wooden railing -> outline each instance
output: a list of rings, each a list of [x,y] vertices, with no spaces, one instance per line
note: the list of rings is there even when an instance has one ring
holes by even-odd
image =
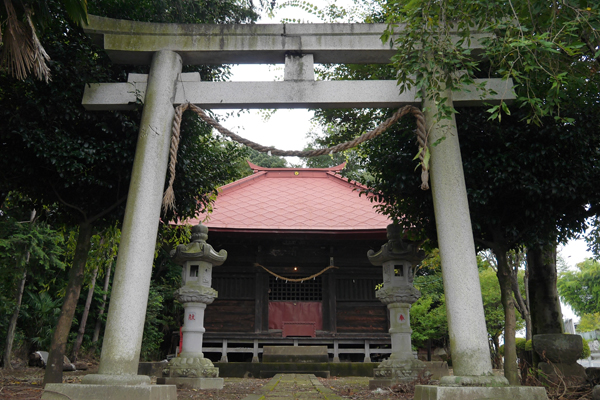
[[[252,354],[252,362],[260,362],[259,354],[263,352],[262,346],[293,346],[326,345],[333,362],[340,362],[340,354],[360,354],[364,355],[364,362],[371,362],[371,356],[374,354],[383,354],[387,355],[391,353],[391,343],[390,339],[347,339],[325,338],[289,338],[246,338],[235,338],[231,339],[225,338],[204,338],[203,353],[221,353],[221,357],[220,362],[228,362],[228,354],[235,353],[243,353]]]

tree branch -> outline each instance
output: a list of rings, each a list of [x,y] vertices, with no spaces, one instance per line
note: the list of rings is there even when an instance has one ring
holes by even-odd
[[[113,205],[92,217],[87,220],[88,223],[92,223],[98,219],[104,216],[113,210],[118,206],[124,201],[127,199],[127,195],[124,195],[124,196],[117,200]]]
[[[87,216],[84,210],[63,200],[59,193],[58,192],[53,185],[51,185],[52,189],[60,202],[66,206],[75,210],[81,213],[83,217],[84,220],[87,220]]]

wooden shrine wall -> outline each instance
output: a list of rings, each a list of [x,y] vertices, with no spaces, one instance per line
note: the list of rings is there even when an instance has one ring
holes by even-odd
[[[219,297],[205,309],[205,327],[207,332],[218,333],[260,333],[272,335],[277,333],[269,329],[269,303],[275,301],[322,302],[322,330],[325,335],[337,333],[360,334],[387,334],[389,329],[387,308],[375,296],[375,286],[383,281],[381,268],[370,265],[366,256],[368,249],[378,250],[384,240],[327,241],[285,237],[260,238],[256,236],[232,237],[209,233],[209,241],[218,250],[224,247],[229,253],[225,265],[213,268],[213,286],[219,293]],[[329,270],[315,280],[301,284],[289,285],[305,288],[296,295],[291,287],[283,291],[281,287],[287,288],[288,283],[275,278],[256,264],[262,265],[280,276],[293,278],[310,276],[323,270],[331,263],[339,268]],[[317,295],[307,289],[318,283],[322,288]]]
[[[375,286],[381,283],[382,278],[369,275],[361,274],[356,272],[350,275],[338,276],[336,280],[336,310],[337,332],[342,333],[388,333],[388,323],[387,308],[375,297]]]
[[[223,275],[218,273],[217,267],[213,271],[213,288],[218,291],[219,296],[212,304],[208,305],[205,311],[205,329],[210,332],[254,332],[255,314],[254,276],[250,275],[233,275],[229,274]]]

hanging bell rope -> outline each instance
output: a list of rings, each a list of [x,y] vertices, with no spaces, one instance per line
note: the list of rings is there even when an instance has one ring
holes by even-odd
[[[364,142],[378,136],[405,115],[411,113],[416,119],[416,130],[419,149],[418,157],[422,168],[421,177],[421,189],[425,190],[429,189],[428,155],[427,150],[427,134],[424,115],[416,106],[405,106],[399,109],[391,116],[374,129],[352,140],[327,148],[322,149],[298,151],[280,150],[273,147],[266,147],[237,135],[221,125],[214,119],[205,113],[202,109],[191,103],[186,103],[176,107],[171,140],[169,171],[170,177],[168,187],[163,196],[163,210],[175,209],[175,198],[173,188],[175,177],[175,168],[177,161],[177,154],[180,138],[180,129],[183,112],[189,109],[193,111],[205,122],[227,137],[260,152],[267,153],[271,155],[280,156],[312,157],[340,152],[355,147]]]
[[[327,271],[327,270],[335,268],[336,269],[340,267],[333,266],[329,266],[325,268],[321,271],[308,277],[304,278],[292,278],[284,277],[275,273],[271,271],[267,268],[255,262],[254,266],[263,268],[265,271],[279,279],[285,280],[287,284],[287,282],[302,282],[313,279],[319,276]]]

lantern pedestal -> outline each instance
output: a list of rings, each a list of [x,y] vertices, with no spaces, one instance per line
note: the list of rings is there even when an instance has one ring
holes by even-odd
[[[184,285],[175,292],[175,298],[184,305],[184,324],[182,328],[182,339],[181,352],[177,357],[170,360],[168,365],[163,371],[163,378],[156,379],[158,384],[176,385],[180,388],[184,387],[194,389],[223,389],[223,379],[218,377],[219,371],[209,359],[205,358],[202,349],[204,329],[204,313],[207,305],[212,303],[218,295],[217,291],[211,288],[212,276],[212,267],[220,265],[226,260],[227,254],[223,249],[218,253],[206,242],[208,229],[202,225],[192,227],[192,242],[187,245],[180,245],[172,254],[173,258],[183,266],[182,277]]]
[[[411,338],[412,330],[410,326],[410,306],[419,299],[421,294],[413,285],[413,278],[412,265],[420,261],[424,258],[423,252],[419,251],[412,245],[405,245],[401,239],[401,231],[398,226],[392,224],[387,227],[388,241],[377,253],[370,251],[367,256],[373,265],[381,265],[383,269],[383,287],[376,292],[376,296],[382,303],[386,304],[390,313],[390,331],[392,350],[391,356],[380,364],[374,371],[374,379],[369,382],[369,387],[373,389],[392,386],[394,384],[412,382],[421,375],[430,375],[425,363],[415,358],[412,351]]]

